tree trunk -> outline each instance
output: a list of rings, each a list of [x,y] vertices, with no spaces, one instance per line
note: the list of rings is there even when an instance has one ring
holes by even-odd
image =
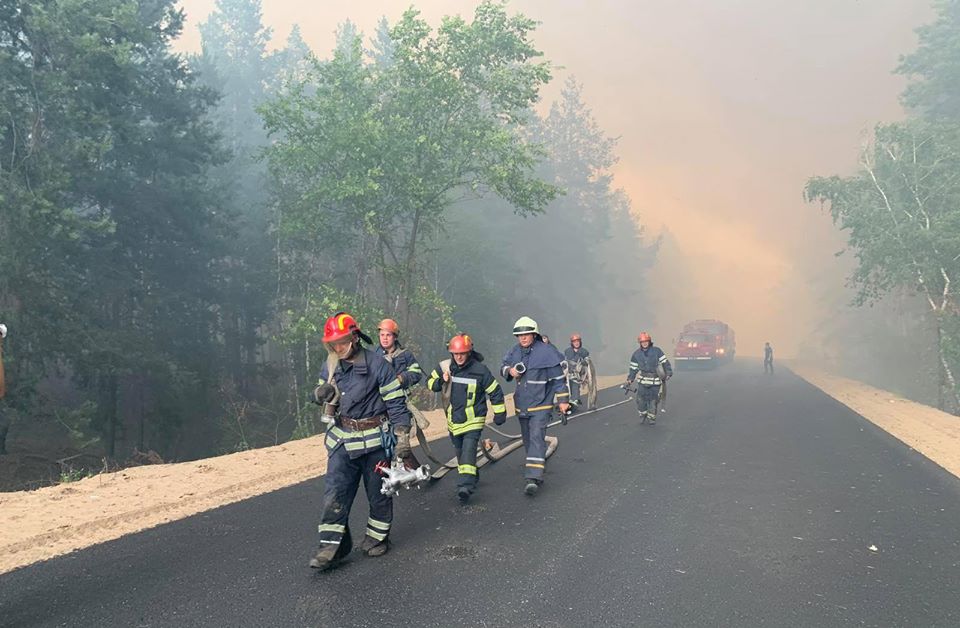
[[[107,455],[112,458],[116,456],[117,413],[118,383],[116,375],[107,375],[102,379],[100,387],[100,408],[102,415],[105,432]]]
[[[415,213],[411,230],[409,246],[407,258],[405,263],[403,283],[403,315],[401,327],[405,329],[411,329],[411,297],[415,268],[417,240],[423,209],[419,206]]]

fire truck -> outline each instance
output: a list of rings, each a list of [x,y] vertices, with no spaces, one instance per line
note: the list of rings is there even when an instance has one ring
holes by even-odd
[[[710,367],[733,360],[736,352],[735,334],[732,328],[722,321],[711,319],[700,319],[686,324],[678,339],[674,352],[674,363],[679,367],[705,366]]]

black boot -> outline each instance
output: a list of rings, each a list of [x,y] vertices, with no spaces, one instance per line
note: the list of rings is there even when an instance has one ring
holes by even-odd
[[[531,479],[527,479],[524,490],[525,494],[532,497],[532,496],[536,495],[539,489],[542,484],[542,480]]]
[[[466,504],[469,500],[471,496],[472,492],[468,487],[464,486],[458,488],[457,492],[457,496],[461,504]]]

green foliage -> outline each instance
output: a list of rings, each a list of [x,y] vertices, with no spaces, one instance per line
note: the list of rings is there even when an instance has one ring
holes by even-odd
[[[284,256],[302,268],[312,262],[347,282],[352,274],[362,298],[374,298],[386,312],[396,313],[407,330],[436,315],[435,299],[425,299],[419,253],[439,232],[453,203],[464,196],[474,197],[491,192],[507,200],[518,214],[537,214],[556,194],[558,189],[536,177],[533,171],[543,151],[525,133],[540,86],[550,78],[548,64],[534,61],[540,54],[529,41],[534,22],[521,16],[509,17],[501,4],[483,3],[470,23],[460,18],[446,18],[436,33],[411,9],[378,41],[379,63],[365,58],[359,36],[350,28],[343,28],[331,61],[316,62],[306,79],[262,109],[267,129],[278,138],[267,153],[281,208],[277,227],[284,240]],[[346,269],[328,260],[354,260],[358,268]]]
[[[897,72],[913,79],[905,91],[902,99],[905,105],[926,116],[960,120],[960,3],[956,0],[937,0],[933,3],[938,15],[934,22],[918,29],[919,45],[917,50],[902,57]]]

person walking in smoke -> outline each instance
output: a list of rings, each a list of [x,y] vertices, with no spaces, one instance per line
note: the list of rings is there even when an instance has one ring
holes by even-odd
[[[388,538],[393,518],[393,499],[381,493],[381,478],[377,468],[390,465],[388,449],[395,444],[396,459],[407,461],[411,457],[410,432],[411,414],[405,403],[405,394],[392,366],[380,355],[360,345],[361,341],[372,344],[351,315],[341,311],[326,321],[322,340],[329,353],[310,401],[331,408],[331,413],[336,415],[335,425],[329,428],[324,439],[328,457],[321,522],[319,526],[320,547],[308,565],[313,568],[327,570],[351,552],[352,542],[349,527],[349,514],[362,477],[370,508],[365,537],[361,549],[370,557],[383,556],[389,549]]]
[[[512,332],[518,342],[503,358],[501,373],[507,381],[517,381],[514,399],[526,454],[524,492],[529,496],[535,495],[543,483],[547,445],[545,438],[555,401],[563,414],[569,411],[569,393],[561,363],[563,356],[553,347],[544,343],[540,334],[537,322],[528,316],[524,316],[516,321]]]
[[[506,409],[503,391],[491,372],[483,363],[483,356],[474,349],[473,341],[468,335],[460,334],[453,337],[447,346],[452,358],[442,361],[430,374],[426,385],[434,392],[442,392],[449,434],[457,453],[459,479],[457,486],[457,495],[462,504],[469,500],[477,485],[479,477],[476,460],[479,441],[487,413],[487,398],[494,415],[494,422],[501,426],[506,420]]]
[[[766,342],[764,348],[764,372],[771,375],[774,373],[773,358],[773,350],[769,342]]]
[[[641,332],[637,339],[641,347],[632,354],[627,380],[621,388],[628,388],[639,375],[636,398],[638,413],[642,419],[646,419],[650,425],[655,425],[658,409],[660,386],[663,381],[672,377],[673,371],[668,359],[662,350],[653,344],[651,336],[646,332]]]
[[[567,363],[568,370],[572,372],[578,372],[582,361],[586,360],[590,355],[589,351],[582,346],[582,338],[579,333],[575,333],[570,336],[570,346],[564,350],[564,357]],[[580,380],[575,377],[570,377],[569,381],[570,387],[570,404],[578,408],[581,402],[580,397]]]

